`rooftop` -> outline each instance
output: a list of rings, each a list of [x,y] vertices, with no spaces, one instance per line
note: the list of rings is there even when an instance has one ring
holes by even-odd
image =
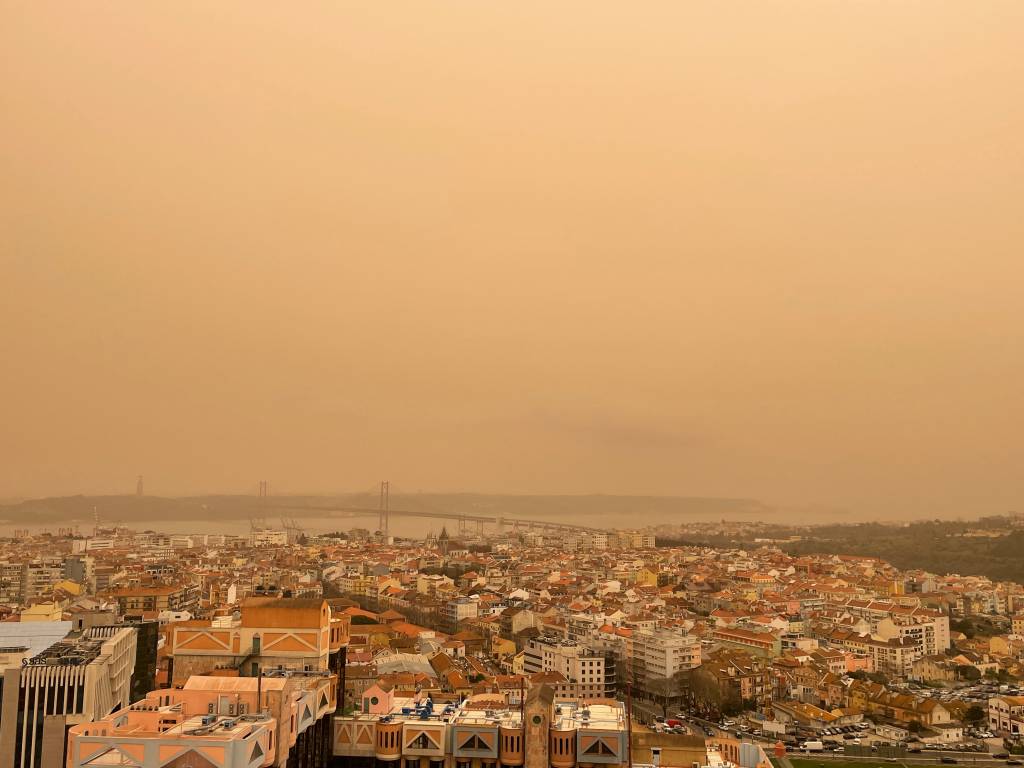
[[[25,648],[27,657],[36,656],[65,638],[72,629],[72,621],[59,621],[57,622],[0,622],[0,647],[6,648],[17,649]]]

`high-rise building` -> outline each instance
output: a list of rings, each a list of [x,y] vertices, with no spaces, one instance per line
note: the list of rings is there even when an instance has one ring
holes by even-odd
[[[131,679],[136,656],[136,630],[132,628],[107,629],[99,628],[80,633],[67,634],[71,627],[71,622],[40,622],[27,625],[22,637],[24,649],[21,662],[3,671],[0,717],[0,768],[50,768],[64,764],[67,726],[92,722],[129,703]]]

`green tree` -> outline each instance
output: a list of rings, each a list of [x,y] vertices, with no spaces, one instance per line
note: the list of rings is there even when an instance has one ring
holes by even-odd
[[[956,669],[958,679],[971,681],[980,679],[982,675],[980,671],[975,667],[971,665],[958,665]]]
[[[965,711],[964,720],[968,723],[976,725],[986,720],[986,710],[977,704],[973,704]]]

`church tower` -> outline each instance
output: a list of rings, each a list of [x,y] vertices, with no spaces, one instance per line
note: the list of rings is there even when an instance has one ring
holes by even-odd
[[[549,728],[551,727],[554,707],[554,690],[550,686],[543,684],[529,688],[524,708],[525,768],[549,768]]]

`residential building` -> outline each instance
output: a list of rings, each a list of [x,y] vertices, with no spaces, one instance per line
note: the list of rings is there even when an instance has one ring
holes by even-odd
[[[633,684],[642,687],[650,678],[671,678],[678,673],[699,666],[701,662],[701,650],[699,640],[695,637],[665,628],[657,628],[652,630],[638,630],[632,634],[632,662]]]
[[[524,650],[523,673],[530,675],[541,672],[558,672],[566,678],[568,689],[573,699],[580,701],[591,701],[596,699],[615,698],[615,678],[606,674],[606,656],[570,641],[541,637],[530,639]]]

